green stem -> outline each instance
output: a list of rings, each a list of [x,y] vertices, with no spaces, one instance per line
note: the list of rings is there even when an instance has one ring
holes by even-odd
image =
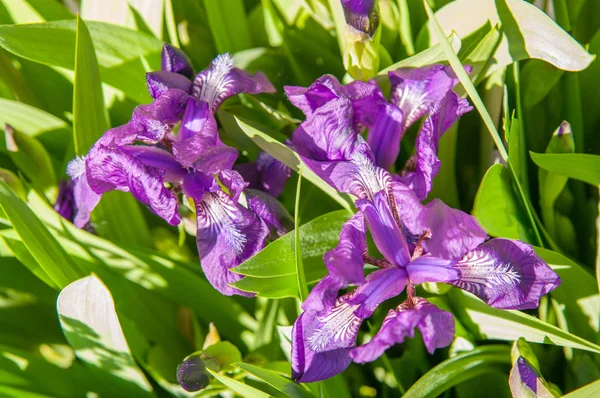
[[[501,138],[492,120],[474,86],[463,67],[459,59],[444,34],[438,21],[426,0],[422,1],[435,33],[442,48],[446,54],[450,64],[481,116],[496,146],[501,157],[505,162],[513,178],[515,185],[524,205],[537,241],[537,245],[543,246],[543,241],[537,226],[530,203],[516,173],[509,160],[507,151]]]
[[[170,41],[173,46],[180,48],[180,43],[178,39],[177,27],[176,22],[174,16],[172,0],[165,0],[165,14],[167,29],[169,36]]]
[[[300,234],[299,230],[300,224],[300,198],[302,175],[302,168],[300,167],[298,171],[298,178],[295,202],[294,220],[295,224],[294,234],[295,238],[295,256],[297,280],[300,300],[303,301],[308,297],[308,291],[302,257],[300,243]]]

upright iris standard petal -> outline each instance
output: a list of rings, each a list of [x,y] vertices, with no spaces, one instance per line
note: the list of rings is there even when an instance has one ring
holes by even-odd
[[[287,97],[293,105],[300,109],[307,117],[311,116],[314,111],[332,100],[340,97],[344,95],[345,91],[343,87],[335,77],[331,75],[323,75],[307,88],[298,86],[283,86]]]
[[[154,144],[164,139],[166,135],[170,133],[174,125],[179,122],[185,109],[186,101],[189,96],[186,92],[178,89],[169,89],[163,93],[150,104],[145,105],[141,105],[135,108],[131,120],[128,124],[129,130],[135,134],[135,139],[148,144]],[[106,145],[106,141],[102,137],[99,142]],[[122,146],[125,143],[118,143]],[[133,142],[125,142],[128,144]]]
[[[150,72],[146,74],[146,83],[150,96],[155,99],[165,92],[170,89],[178,89],[188,93],[191,91],[192,83],[186,76],[176,73],[163,71],[158,71],[156,72]]]
[[[376,307],[384,301],[401,293],[406,283],[406,271],[394,268],[375,271],[366,278],[365,282],[355,290],[338,298],[333,303],[326,301],[324,309],[320,311],[306,310],[295,322],[292,334],[292,371],[294,379],[301,382],[311,382],[325,379],[343,371],[350,363],[349,351],[355,344],[358,331],[363,320],[371,316]]]
[[[393,166],[398,156],[400,147],[400,142],[404,133],[404,119],[402,111],[397,107],[387,103],[378,110],[376,121],[370,129],[367,140],[374,154],[377,165],[388,170]]]
[[[184,167],[193,168],[208,174],[214,174],[221,170],[230,169],[233,165],[238,155],[237,150],[222,143],[218,134],[217,123],[205,102],[199,102],[190,97],[187,102],[178,133],[172,142],[173,153],[178,162]]]
[[[374,200],[361,199],[356,202],[357,206],[365,216],[375,243],[377,247],[387,260],[397,267],[402,267],[410,262],[410,258],[408,246],[404,235],[398,222],[393,215],[389,202],[388,196],[386,192],[382,191],[375,194]]]
[[[430,114],[426,119],[418,136],[416,144],[417,152],[408,162],[400,179],[404,184],[409,186],[417,195],[419,199],[424,200],[432,187],[433,179],[437,174],[441,164],[437,156],[438,144],[439,140],[446,130],[451,127],[460,116],[472,109],[466,100],[461,98],[453,91],[449,91],[444,98],[430,109]]]
[[[196,75],[193,84],[192,93],[199,101],[203,101],[207,103],[211,112],[214,113],[224,100],[231,96],[242,93],[255,94],[267,92],[275,92],[275,89],[263,73],[259,72],[252,75],[233,66],[233,58],[228,54],[223,54],[216,57],[208,68]]]
[[[406,129],[427,113],[430,106],[442,100],[446,95],[459,81],[449,67],[439,64],[435,64],[420,68],[412,69],[399,69],[388,73],[390,80],[391,87],[390,102],[400,108],[405,116],[405,127]]]
[[[191,78],[193,74],[193,69],[186,55],[179,49],[168,44],[164,44],[161,55],[161,70],[163,71],[175,73]]]
[[[461,258],[469,251],[474,249],[484,242],[488,237],[486,233],[481,227],[474,217],[459,210],[451,208],[438,199],[435,199],[421,208],[417,214],[406,218],[405,225],[409,231],[415,235],[419,235],[428,229],[431,231],[431,237],[423,242],[423,246],[428,252],[437,257],[457,260]]]
[[[74,225],[79,228],[83,228],[89,221],[92,210],[97,206],[102,196],[96,192],[89,186],[86,170],[85,158],[77,157],[68,163],[67,169],[67,173],[73,182],[72,193],[75,206],[75,212],[73,220]]]
[[[267,193],[258,190],[250,189],[245,189],[246,198],[249,209],[255,213],[264,221],[271,231],[269,239],[274,240],[292,230],[294,226],[292,217],[284,206],[276,199]]]
[[[489,305],[496,308],[521,310],[536,308],[539,304],[539,299],[560,285],[561,281],[557,274],[536,254],[531,246],[520,241],[497,238],[485,243],[468,253],[453,266],[461,273],[458,279],[449,283],[473,293]]]
[[[422,298],[417,297],[412,301],[407,301],[397,308],[390,310],[383,322],[381,329],[369,342],[350,351],[350,356],[355,362],[362,363],[373,361],[383,354],[385,350],[394,345],[401,343],[407,338],[413,338],[415,328],[419,329],[428,352],[432,354],[436,348],[441,348],[449,345],[454,339],[455,322],[451,313],[444,311]]]
[[[107,149],[101,146],[93,149],[86,159],[87,181],[92,190],[99,194],[113,190],[118,190],[132,193],[136,199],[150,207],[153,212],[173,225],[177,225],[180,220],[178,212],[177,198],[174,193],[165,187],[163,182],[166,171],[146,164],[135,156],[130,154],[125,150],[121,148]]]

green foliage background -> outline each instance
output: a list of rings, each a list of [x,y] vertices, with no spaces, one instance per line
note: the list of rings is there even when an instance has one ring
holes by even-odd
[[[600,49],[600,2],[593,0],[536,0],[537,9],[523,0],[380,0],[381,32],[379,82],[385,87],[385,70],[443,62],[475,66],[471,76],[461,75],[462,91],[478,109],[463,118],[440,142],[441,169],[429,198],[438,197],[450,205],[473,213],[490,235],[528,241],[562,278],[563,284],[543,300],[538,311],[495,311],[461,290],[428,285],[425,294],[436,305],[456,314],[457,336],[452,346],[428,356],[419,336],[366,366],[353,365],[343,374],[323,382],[300,386],[289,380],[289,329],[298,314],[300,298],[326,273],[321,256],[338,242],[341,225],[349,216],[353,205],[310,172],[282,142],[291,135],[302,116],[283,96],[282,85],[307,85],[326,72],[344,80],[343,47],[344,17],[338,0],[0,0],[0,124],[15,128],[0,137],[0,293],[0,397],[160,397],[210,396],[235,392],[246,397],[455,396],[510,396],[508,382],[512,351],[529,358],[552,388],[575,398],[600,395],[600,258],[598,252],[598,189],[600,185],[600,62],[594,56]],[[193,237],[158,220],[125,192],[107,194],[93,215],[98,236],[76,228],[52,210],[67,161],[85,152],[106,129],[127,122],[135,105],[151,102],[145,86],[145,72],[160,69],[160,52],[164,41],[182,48],[200,71],[219,53],[232,52],[239,67],[264,72],[279,90],[274,95],[244,96],[228,100],[218,112],[222,140],[239,148],[245,160],[253,160],[261,149],[299,171],[288,183],[281,200],[295,217],[296,230],[277,240],[235,270],[246,277],[235,286],[259,294],[256,300],[222,296],[206,281],[199,266]],[[212,361],[210,386],[196,393],[187,393],[176,384],[175,369],[184,358],[197,350]],[[403,139],[399,167],[410,156],[418,125]],[[560,139],[552,135],[564,119],[571,124],[572,134]],[[386,315],[386,308],[380,308],[371,320],[373,327]],[[360,342],[374,332],[368,330],[359,335]]]

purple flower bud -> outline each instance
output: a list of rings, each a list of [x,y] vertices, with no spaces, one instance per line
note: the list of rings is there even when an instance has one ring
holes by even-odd
[[[189,392],[193,392],[198,391],[207,387],[210,381],[206,366],[203,360],[198,356],[193,356],[184,360],[177,368],[177,380],[180,386],[185,390]]]

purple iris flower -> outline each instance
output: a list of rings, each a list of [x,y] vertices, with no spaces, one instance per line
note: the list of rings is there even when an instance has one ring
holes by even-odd
[[[391,86],[390,102],[387,101],[374,80],[367,82],[355,81],[345,86],[341,85],[334,76],[324,75],[308,88],[298,87],[284,87],[291,102],[306,114],[308,120],[303,124],[310,129],[309,124],[328,123],[331,109],[338,107],[336,113],[353,112],[352,124],[359,133],[368,128],[367,141],[375,164],[387,170],[391,170],[400,152],[400,142],[406,130],[423,116],[428,115],[416,140],[416,152],[407,162],[400,176],[394,177],[412,188],[420,199],[425,199],[432,186],[432,182],[440,167],[437,150],[439,140],[446,130],[461,116],[472,109],[466,101],[451,90],[459,82],[450,67],[438,64],[415,69],[399,69],[388,73]],[[324,117],[311,118],[316,111]],[[326,108],[322,108],[326,103],[336,100]],[[299,141],[303,135],[297,134]],[[464,67],[469,72],[471,67]]]
[[[236,149],[227,146],[220,140],[214,113],[225,99],[239,93],[273,92],[274,88],[262,73],[251,75],[234,67],[232,58],[227,54],[218,56],[207,69],[197,74],[192,82],[187,76],[192,76],[192,69],[184,53],[165,44],[162,55],[162,71],[149,73],[147,77],[148,89],[154,100],[151,104],[137,106],[128,124],[109,130],[96,142],[85,158],[76,158],[69,164],[68,173],[73,181],[75,201],[78,209],[74,224],[81,227],[87,223],[91,212],[105,192],[116,190],[130,192],[156,214],[171,224],[176,225],[180,222],[178,193],[182,193],[194,201],[197,223],[197,244],[203,270],[214,287],[224,294],[252,295],[229,286],[243,277],[228,270],[260,251],[269,237],[273,239],[290,230],[291,218],[280,203],[269,194],[257,194],[250,189],[238,172],[232,170],[238,154]]]
[[[471,292],[493,307],[503,309],[525,309],[537,307],[540,297],[559,285],[561,279],[535,253],[532,247],[520,241],[489,238],[473,216],[447,206],[437,198],[424,206],[420,200],[431,186],[415,184],[406,186],[399,177],[378,166],[371,147],[359,133],[363,125],[382,123],[384,99],[378,104],[371,98],[383,98],[372,83],[357,83],[343,87],[329,77],[324,77],[308,89],[287,88],[289,98],[307,114],[307,118],[294,133],[293,143],[298,153],[312,170],[337,190],[354,195],[359,211],[343,226],[338,246],[323,256],[329,274],[316,285],[303,305],[304,311],[294,324],[292,335],[292,376],[301,383],[322,380],[341,372],[353,361],[361,363],[375,360],[388,348],[413,336],[415,328],[419,328],[428,352],[449,345],[454,337],[454,316],[416,295],[415,286],[425,282],[443,282]],[[426,142],[417,154],[421,170],[434,170],[438,137],[470,106],[451,90],[451,85],[422,111],[402,105],[400,123],[407,123],[403,116],[428,114],[420,134]],[[388,313],[378,333],[367,344],[355,346],[360,325],[385,301],[399,295],[406,290],[406,298]],[[367,251],[366,238],[368,230],[383,258],[371,257]],[[380,269],[365,276],[363,268],[366,262]],[[412,71],[415,76],[428,72],[429,68]],[[415,85],[431,84],[416,78]],[[433,174],[423,172],[422,182]],[[352,284],[354,289],[342,294]],[[409,92],[418,88],[406,87]]]

